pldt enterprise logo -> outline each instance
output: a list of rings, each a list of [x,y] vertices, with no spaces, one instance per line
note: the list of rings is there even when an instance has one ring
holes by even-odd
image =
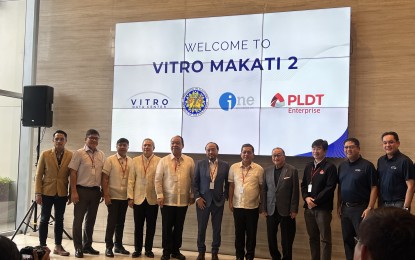
[[[220,96],[219,100],[219,104],[222,110],[226,111],[230,111],[236,107],[249,108],[253,106],[255,102],[254,97],[250,96],[235,96],[233,93],[229,92],[225,92]]]
[[[306,94],[302,95],[296,94],[297,95],[289,94],[287,98],[288,113],[305,114],[317,114],[321,113],[321,109],[316,107],[322,106],[324,94]],[[271,100],[270,106],[276,108],[285,107],[286,103],[284,97],[280,93],[276,93]],[[294,106],[296,107],[289,107]]]

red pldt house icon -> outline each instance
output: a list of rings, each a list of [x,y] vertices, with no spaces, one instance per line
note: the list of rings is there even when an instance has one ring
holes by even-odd
[[[276,107],[274,108],[283,107],[285,105],[285,101],[281,94],[280,93],[276,93],[272,99],[271,102],[271,107]]]

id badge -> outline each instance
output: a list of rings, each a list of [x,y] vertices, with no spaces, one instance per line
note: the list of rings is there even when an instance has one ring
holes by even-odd
[[[96,171],[95,167],[92,167],[91,170],[91,175],[95,176],[96,175]]]
[[[240,187],[239,192],[241,194],[243,194],[244,190],[244,188],[242,187]]]
[[[214,189],[214,182],[210,182],[210,189]]]
[[[312,190],[312,184],[309,184],[308,187],[308,192],[311,192]]]

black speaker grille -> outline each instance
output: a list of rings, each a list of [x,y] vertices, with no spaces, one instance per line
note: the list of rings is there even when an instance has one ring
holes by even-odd
[[[32,127],[52,127],[53,121],[53,114],[52,107],[54,96],[54,91],[53,87],[48,86],[44,85],[35,85],[33,86],[24,86],[23,97],[23,108],[22,125]]]

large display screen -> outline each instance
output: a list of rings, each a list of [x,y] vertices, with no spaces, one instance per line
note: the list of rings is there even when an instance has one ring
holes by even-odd
[[[116,24],[112,126],[112,148],[120,137],[130,139],[130,151],[141,152],[142,139],[149,137],[155,141],[156,151],[170,153],[170,139],[175,135],[182,135],[184,139],[184,153],[204,153],[205,144],[212,140],[219,145],[221,154],[239,154],[242,143],[251,143],[255,148],[255,154],[270,155],[272,147],[283,147],[287,156],[309,156],[311,149],[311,142],[320,138],[329,141],[328,157],[343,157],[343,140],[347,138],[349,95],[350,27],[351,8],[341,8],[190,19],[124,23]]]

